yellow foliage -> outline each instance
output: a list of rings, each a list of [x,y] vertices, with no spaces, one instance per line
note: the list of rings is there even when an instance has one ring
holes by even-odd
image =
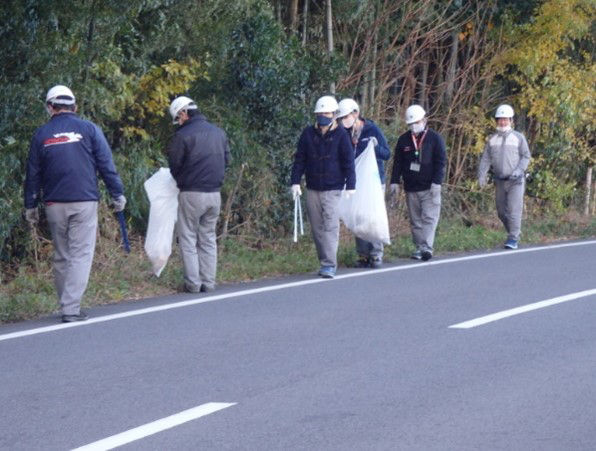
[[[207,74],[202,68],[202,64],[193,58],[183,63],[173,60],[151,69],[138,80],[134,100],[130,107],[135,120],[149,125],[154,123],[165,115],[171,99],[188,91],[194,81],[201,77],[207,78]],[[130,125],[122,128],[124,135],[128,137],[136,136],[142,139],[149,139],[150,135],[144,128]]]

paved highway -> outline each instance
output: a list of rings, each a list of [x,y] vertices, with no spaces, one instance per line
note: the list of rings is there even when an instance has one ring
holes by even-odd
[[[596,240],[509,251],[441,257],[426,263],[402,261],[379,270],[341,270],[335,280],[323,280],[310,275],[227,286],[207,295],[178,295],[92,309],[90,322],[60,325],[57,317],[0,327],[0,450],[41,450],[94,449],[153,450],[241,449],[260,450],[596,450]]]

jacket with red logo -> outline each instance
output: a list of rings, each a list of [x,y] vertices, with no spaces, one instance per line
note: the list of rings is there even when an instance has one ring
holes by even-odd
[[[391,179],[392,184],[400,183],[400,179],[404,179],[404,188],[406,192],[416,192],[429,190],[432,184],[442,184],[445,175],[446,157],[445,143],[440,135],[429,127],[424,133],[420,134],[415,146],[410,130],[399,137],[395,150],[394,161]],[[421,146],[418,141],[422,141]]]
[[[53,116],[47,123],[37,129],[32,139],[28,159],[24,193],[25,201],[25,208],[35,208],[41,196],[44,202],[65,202],[96,201],[100,198],[97,181],[97,172],[104,181],[111,196],[115,198],[123,194],[123,185],[114,165],[111,150],[101,129],[92,122],[81,119],[75,113],[63,112]]]

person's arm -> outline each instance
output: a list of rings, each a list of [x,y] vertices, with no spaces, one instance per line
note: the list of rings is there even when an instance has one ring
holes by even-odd
[[[93,144],[93,150],[97,169],[107,188],[112,198],[115,199],[123,195],[124,191],[122,182],[119,175],[116,170],[113,160],[112,152],[102,131],[98,126],[93,125],[94,135],[92,138]]]
[[[520,133],[518,133],[520,140],[519,152],[520,158],[517,168],[524,172],[527,170],[529,164],[531,159],[531,155],[527,141],[524,135]]]
[[[490,141],[487,141],[485,147],[481,156],[477,172],[478,182],[481,187],[485,186],[487,182],[487,175],[491,165],[490,154]]]
[[[39,150],[39,143],[36,136],[34,136],[31,142],[28,157],[26,171],[26,175],[24,187],[24,205],[26,209],[36,208],[39,200],[41,185],[41,164]]]
[[[376,137],[378,144],[375,148],[375,153],[377,159],[386,161],[389,160],[391,153],[389,146],[384,135],[381,130],[377,126],[376,133]]]
[[[399,138],[394,151],[394,157],[393,164],[392,173],[390,181],[391,184],[399,184],[401,180],[403,168],[402,154],[401,149],[400,142]]]
[[[299,185],[306,166],[307,150],[306,134],[307,133],[303,132],[300,137],[297,145],[297,149],[294,155],[294,159],[291,172],[290,185]]]
[[[340,163],[345,179],[345,189],[348,191],[355,190],[356,186],[355,161],[355,155],[350,138],[347,132],[341,134],[340,143]]]
[[[173,178],[177,180],[180,173],[183,167],[185,152],[183,139],[176,133],[170,140],[167,147],[167,154],[169,167]]]
[[[438,185],[442,184],[445,176],[446,160],[446,148],[445,143],[442,137],[437,133],[435,133],[436,139],[435,148],[432,155],[433,159],[433,166],[432,183]]]

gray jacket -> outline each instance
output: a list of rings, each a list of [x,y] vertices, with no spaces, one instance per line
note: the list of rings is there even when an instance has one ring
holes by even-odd
[[[531,157],[530,151],[526,140],[523,134],[514,130],[504,132],[498,132],[490,136],[487,142],[481,157],[478,172],[478,180],[485,181],[489,170],[491,167],[495,176],[499,179],[505,179],[511,176],[515,171],[522,174],[528,167]]]

